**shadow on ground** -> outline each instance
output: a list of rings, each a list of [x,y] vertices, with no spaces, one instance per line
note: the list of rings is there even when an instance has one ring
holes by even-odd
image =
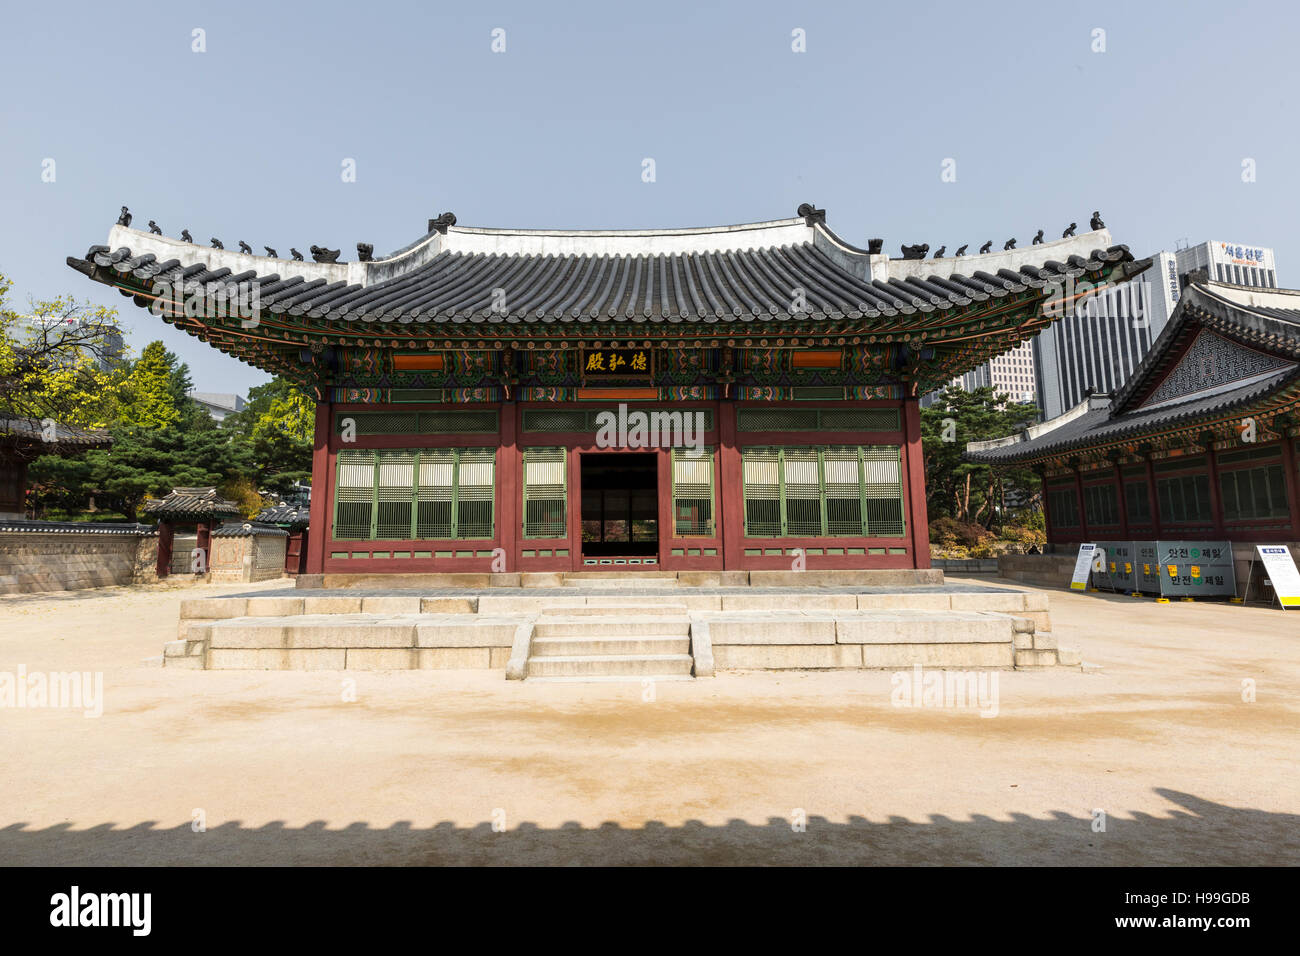
[[[771,818],[763,825],[734,820],[719,826],[690,821],[676,827],[653,821],[632,829],[609,822],[590,829],[571,822],[552,829],[507,820],[504,832],[495,832],[489,822],[465,828],[446,821],[423,829],[404,821],[382,829],[359,822],[336,828],[320,820],[295,829],[278,822],[251,829],[234,820],[197,833],[188,825],[160,829],[153,821],[123,828],[110,822],[81,830],[71,823],[36,830],[20,822],[0,829],[0,865],[554,865],[558,864],[745,865],[1295,865],[1300,862],[1300,815],[1229,807],[1172,790],[1156,789],[1158,795],[1183,808],[1164,816],[1117,811],[1107,817],[1105,832],[1095,832],[1093,819],[1057,811],[1041,819],[1015,813],[1006,821],[978,815],[964,822],[937,815],[920,822],[894,816],[879,822],[853,816],[843,823],[809,815],[805,832],[795,831],[791,819]]]

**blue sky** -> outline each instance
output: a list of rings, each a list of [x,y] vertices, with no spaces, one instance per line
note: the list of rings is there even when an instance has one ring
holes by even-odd
[[[267,376],[184,335],[67,268],[64,259],[104,240],[122,204],[130,205],[139,227],[154,218],[167,234],[277,247],[325,245],[353,258],[358,240],[387,253],[422,235],[428,218],[450,209],[462,225],[574,228],[681,227],[786,218],[805,200],[828,209],[828,225],[852,243],[882,236],[892,256],[905,241],[949,246],[1049,235],[1099,209],[1116,239],[1141,254],[1210,238],[1274,247],[1282,286],[1300,283],[1300,248],[1293,225],[1300,216],[1300,128],[1294,121],[1300,7],[1281,3],[586,3],[138,3],[24,4],[7,8],[0,37],[0,212],[0,271],[14,281],[11,304],[67,292],[120,308],[134,351],[158,337],[189,363],[197,388],[244,392]],[[956,159],[957,182],[940,182],[944,159]],[[505,53],[491,52],[493,29],[505,29]],[[1255,160],[1257,181],[1242,183],[1244,158]],[[342,182],[343,160],[356,160],[356,182]],[[640,179],[646,157],[656,160],[656,182]],[[192,52],[194,29],[205,30],[206,53]],[[790,49],[795,28],[806,33],[806,53]],[[41,182],[45,159],[55,160],[55,182]],[[1105,30],[1105,53],[1092,52],[1096,28]]]

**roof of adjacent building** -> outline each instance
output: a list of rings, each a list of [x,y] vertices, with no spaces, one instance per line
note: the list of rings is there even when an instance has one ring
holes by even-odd
[[[307,527],[310,517],[310,511],[308,507],[293,505],[282,502],[264,509],[257,515],[256,520],[264,523],[289,527],[297,529]]]
[[[9,439],[48,453],[67,453],[112,446],[111,434],[105,429],[88,430],[74,427],[53,421],[53,441],[46,441],[47,431],[46,424],[50,420],[0,414],[0,439]]]
[[[186,394],[191,399],[201,403],[233,412],[242,410],[246,405],[245,400],[239,395],[232,393],[216,393],[196,391],[192,390]]]
[[[921,313],[995,299],[1133,259],[1125,246],[1112,244],[1105,229],[1010,251],[943,259],[892,259],[851,246],[828,229],[823,218],[808,217],[702,229],[558,231],[445,227],[381,260],[343,263],[289,261],[200,246],[115,225],[106,244],[91,246],[83,258],[68,258],[68,264],[100,282],[127,275],[194,291],[209,283],[247,283],[257,289],[260,308],[275,314],[379,323],[596,323],[619,320],[659,322],[743,322],[760,316],[799,324],[830,318],[870,318]],[[806,311],[795,307],[801,291]]]
[[[51,534],[131,535],[136,536],[157,534],[154,526],[136,523],[64,522],[0,518],[0,533]]]
[[[1256,408],[1300,405],[1300,291],[1249,288],[1204,281],[1188,286],[1166,326],[1132,376],[1111,396],[1090,396],[1065,414],[1006,438],[967,444],[967,458],[992,464],[1052,459],[1079,449],[1130,442],[1161,431],[1191,432],[1230,413],[1243,415]],[[1157,391],[1202,334],[1256,357],[1256,362],[1242,367],[1238,378],[1197,389],[1194,383],[1166,399]]]
[[[211,532],[213,537],[249,537],[254,536],[287,537],[289,532],[279,527],[258,521],[237,522],[225,523]]]
[[[175,489],[162,499],[148,499],[142,509],[145,513],[164,518],[200,518],[239,514],[239,508],[234,502],[221,498],[214,487],[183,487]]]

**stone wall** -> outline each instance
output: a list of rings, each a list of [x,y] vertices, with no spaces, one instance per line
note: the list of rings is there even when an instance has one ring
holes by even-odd
[[[239,536],[213,536],[210,543],[209,566],[210,580],[214,582],[254,582],[281,577],[284,573],[285,551],[288,538],[284,533],[274,534],[251,534]]]
[[[7,594],[78,589],[136,583],[150,578],[156,558],[157,537],[149,532],[132,533],[76,532],[61,530],[28,529],[0,531],[0,594]]]
[[[957,574],[986,573],[992,574],[999,572],[999,562],[997,558],[965,559],[939,558],[932,558],[930,567]]]
[[[999,576],[1021,583],[1052,587],[1068,588],[1070,583],[1076,556],[1072,554],[1045,554],[1039,555],[1017,554],[1005,554],[998,557],[997,564],[997,572]]]

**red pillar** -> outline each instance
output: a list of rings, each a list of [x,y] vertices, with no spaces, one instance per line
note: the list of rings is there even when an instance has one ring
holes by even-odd
[[[518,440],[520,408],[516,402],[506,402],[500,408],[500,450],[498,458],[498,483],[500,490],[498,539],[505,552],[505,572],[517,571],[519,561],[518,546],[520,531],[520,512],[522,505],[522,460]]]
[[[159,533],[156,572],[159,578],[165,577],[169,574],[173,547],[174,530],[169,519],[164,518],[159,520],[158,532]]]
[[[743,484],[741,454],[737,444],[737,407],[735,402],[723,400],[718,403],[718,427],[720,479],[718,483],[719,508],[722,521],[723,569],[736,570],[742,567],[743,503]]]
[[[1048,553],[1048,546],[1054,546],[1055,544],[1053,524],[1048,503],[1048,481],[1045,467],[1040,467],[1037,472],[1040,483],[1044,521],[1045,540],[1044,553]]]
[[[1150,509],[1154,538],[1158,539],[1162,532],[1154,472],[1153,460],[1148,453],[1145,460],[1149,507]]]
[[[1073,466],[1077,505],[1079,516],[1079,524],[1081,535],[1081,542],[1089,542],[1089,534],[1081,476],[1081,472],[1077,464]]]
[[[904,454],[911,541],[913,553],[913,564],[915,568],[926,569],[931,567],[928,533],[928,518],[924,476],[924,465],[918,397],[910,397],[903,400],[904,435],[905,441]]]
[[[1129,538],[1129,519],[1122,471],[1119,461],[1114,461],[1114,470],[1118,509],[1120,517],[1121,531],[1121,538]]]
[[[210,570],[210,543],[211,523],[206,521],[197,523],[196,532],[196,541],[195,548],[203,552],[203,566],[206,570]]]
[[[312,483],[310,505],[310,528],[313,533],[304,541],[307,549],[306,574],[322,574],[326,542],[330,535],[328,507],[329,487],[329,445],[332,420],[331,405],[328,401],[317,402],[314,432],[314,448],[312,464]]]
[[[1300,539],[1300,465],[1298,465],[1296,450],[1297,439],[1286,435],[1284,426],[1281,449],[1290,521],[1289,530],[1290,541]]]
[[[1214,525],[1214,536],[1221,538],[1225,536],[1223,509],[1219,479],[1217,456],[1212,440],[1206,442],[1207,454],[1208,483],[1210,495],[1212,520]]]

